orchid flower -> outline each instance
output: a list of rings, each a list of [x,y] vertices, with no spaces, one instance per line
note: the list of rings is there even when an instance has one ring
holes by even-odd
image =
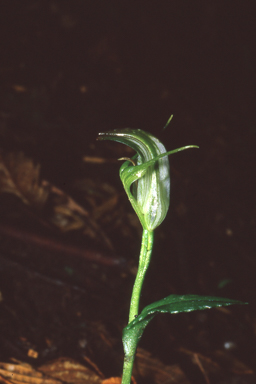
[[[167,152],[163,144],[151,134],[139,129],[138,130],[127,128],[120,130],[115,130],[104,133],[99,133],[98,140],[110,140],[119,142],[127,145],[136,151],[136,155],[132,159],[122,158],[119,160],[126,160],[120,169],[120,177],[130,201],[144,229],[152,231],[161,224],[165,217],[169,208],[170,198],[170,176],[168,155],[189,148],[197,146],[187,146]]]

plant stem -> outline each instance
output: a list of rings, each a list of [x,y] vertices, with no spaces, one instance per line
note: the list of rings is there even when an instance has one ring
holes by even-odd
[[[135,354],[130,358],[128,359],[127,360],[125,356],[123,368],[122,380],[122,384],[130,384],[131,382],[132,373],[134,360],[135,358]]]
[[[139,262],[138,270],[134,285],[131,299],[129,317],[129,323],[133,320],[138,316],[139,307],[139,303],[141,292],[142,287],[148,267],[150,262],[153,246],[154,235],[153,231],[150,231],[143,229],[141,248]],[[123,369],[122,384],[130,384],[131,380],[133,365],[135,357],[136,348],[137,340],[131,340],[131,348],[134,352],[125,355]]]
[[[141,292],[142,287],[145,277],[146,272],[150,262],[153,245],[153,231],[149,231],[144,229],[143,232],[142,237],[141,250],[139,259],[139,263],[138,270],[134,284],[131,299],[129,317],[129,323],[138,315],[139,307],[139,303]]]

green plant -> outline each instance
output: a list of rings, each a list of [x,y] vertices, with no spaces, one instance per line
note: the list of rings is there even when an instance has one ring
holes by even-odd
[[[170,195],[170,184],[169,163],[168,156],[174,153],[190,148],[199,148],[196,146],[187,146],[167,152],[162,143],[156,138],[150,134],[141,130],[125,129],[111,131],[99,134],[98,140],[110,140],[119,142],[127,145],[134,149],[136,153],[131,159],[127,158],[122,158],[119,160],[126,160],[120,168],[120,177],[128,197],[143,227],[143,231],[138,270],[133,289],[131,300],[128,325],[123,329],[124,362],[122,380],[122,384],[129,384],[131,380],[132,370],[136,352],[136,348],[145,328],[157,313],[178,313],[236,304],[242,304],[242,302],[223,298],[198,296],[199,295],[171,295],[159,301],[153,303],[147,306],[139,313],[139,303],[141,291],[147,269],[149,265],[153,248],[154,230],[159,226],[166,216],[169,207]],[[168,125],[171,119],[171,117],[166,124]]]

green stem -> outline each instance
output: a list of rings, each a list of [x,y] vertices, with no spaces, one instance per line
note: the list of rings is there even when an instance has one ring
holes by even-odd
[[[130,358],[128,359],[127,360],[125,356],[123,367],[122,382],[122,384],[130,384],[131,382],[132,373],[134,360],[135,358],[135,354]]]
[[[141,292],[142,287],[148,267],[150,262],[153,246],[154,235],[153,231],[150,231],[143,229],[142,241],[139,262],[138,270],[133,289],[130,306],[129,319],[129,323],[133,320],[138,316],[139,307],[139,303]],[[124,361],[123,369],[122,384],[130,384],[131,380],[133,365],[135,357],[137,340],[131,340],[131,348],[130,348],[133,352],[126,355]]]
[[[139,303],[141,292],[142,287],[145,277],[146,272],[148,268],[150,262],[153,245],[153,231],[143,230],[141,249],[139,260],[138,270],[135,281],[131,298],[129,317],[129,323],[138,315],[139,307]]]

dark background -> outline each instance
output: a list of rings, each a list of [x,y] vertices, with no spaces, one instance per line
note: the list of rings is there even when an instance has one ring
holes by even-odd
[[[68,192],[73,181],[85,174],[114,184],[122,191],[118,178],[118,165],[84,167],[81,160],[84,155],[115,158],[117,154],[109,152],[113,147],[94,142],[98,132],[124,127],[141,128],[159,137],[168,150],[195,143],[201,149],[188,151],[170,157],[172,180],[171,205],[169,216],[156,234],[156,248],[142,301],[149,303],[171,293],[192,293],[224,296],[250,302],[250,306],[238,310],[238,318],[248,313],[247,324],[240,337],[240,355],[251,364],[255,356],[254,334],[255,302],[255,136],[256,132],[255,109],[255,1],[98,1],[72,0],[24,1],[1,2],[1,20],[0,63],[1,85],[0,91],[1,147],[6,151],[21,150],[41,164],[43,176]],[[227,337],[236,338],[238,331],[219,331],[217,325],[212,341],[220,346]],[[131,248],[122,249],[123,241],[116,238],[116,250],[128,259],[139,244],[139,238],[135,238]],[[171,114],[175,116],[166,130],[162,129]],[[155,339],[147,344],[151,348]]]

